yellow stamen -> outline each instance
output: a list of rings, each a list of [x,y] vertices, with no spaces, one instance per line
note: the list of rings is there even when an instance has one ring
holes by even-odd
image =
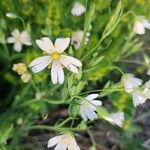
[[[52,52],[52,57],[55,61],[56,60],[60,58],[60,53],[55,52],[53,54]]]

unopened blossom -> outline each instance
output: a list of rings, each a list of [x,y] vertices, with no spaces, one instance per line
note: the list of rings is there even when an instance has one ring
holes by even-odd
[[[47,147],[50,148],[55,146],[54,150],[80,150],[80,147],[78,146],[76,141],[74,137],[71,133],[67,133],[62,135],[61,135],[51,138],[48,142],[48,143]]]
[[[25,45],[30,46],[31,45],[31,41],[29,35],[26,31],[24,31],[20,33],[18,29],[16,29],[11,33],[12,35],[12,37],[7,38],[7,42],[10,43],[14,43],[14,50],[18,52],[20,52],[22,49],[22,45]]]
[[[118,113],[113,113],[109,115],[106,117],[105,118],[105,119],[114,125],[114,124],[120,126],[118,127],[122,127],[122,126],[124,122],[125,117],[124,119],[124,113],[122,112],[116,112]]]
[[[79,48],[83,38],[83,31],[77,31],[73,33],[71,40],[71,44],[74,45],[75,49],[78,49]],[[88,32],[87,31],[85,39],[85,44],[84,42],[85,46],[89,40],[90,33]]]
[[[14,64],[12,70],[16,72],[20,75],[26,72],[27,70],[26,65],[23,63],[17,63],[19,64]]]
[[[142,35],[140,34],[145,34],[145,28],[150,29],[150,22],[142,16],[141,16],[137,18],[134,23],[133,31],[136,33]]]
[[[150,80],[146,82],[144,87],[146,88],[144,90],[143,93],[147,99],[150,99]]]
[[[71,44],[74,45],[75,49],[78,49],[80,46],[81,40],[82,42],[83,35],[83,31],[77,31],[73,33],[71,40]]]
[[[80,113],[83,119],[86,121],[89,119],[92,120],[96,119],[98,117],[95,111],[96,111],[97,107],[98,106],[102,105],[102,102],[98,100],[93,100],[99,96],[98,94],[91,94],[89,95],[83,99],[80,105]]]
[[[31,77],[30,73],[26,72],[21,75],[21,79],[23,83],[26,83],[30,81]]]
[[[72,9],[71,10],[72,15],[75,16],[79,16],[83,14],[86,10],[86,9],[81,3],[77,2],[75,2]]]
[[[144,103],[145,103],[145,102],[147,99],[145,95],[143,94],[144,93],[139,90],[139,89],[135,89],[132,93],[133,104],[135,108],[136,107]]]
[[[82,63],[77,59],[73,57],[67,55],[64,51],[68,46],[70,42],[70,39],[68,38],[57,38],[54,44],[54,46],[52,42],[48,37],[44,37],[39,40],[36,40],[37,45],[44,51],[45,55],[34,60],[29,64],[29,66],[34,73],[40,72],[41,71],[51,64],[51,79],[54,85],[58,83],[61,84],[64,82],[64,74],[63,67],[67,67],[66,68],[74,73],[78,73],[78,68],[76,67],[81,67],[82,65]]]
[[[131,93],[134,89],[138,87],[142,84],[142,80],[138,78],[137,78],[132,74],[125,74],[122,78],[122,80],[125,90],[127,93]]]

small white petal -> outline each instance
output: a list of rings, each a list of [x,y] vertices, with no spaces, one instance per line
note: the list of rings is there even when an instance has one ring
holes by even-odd
[[[138,90],[134,90],[132,93],[132,96],[134,107],[136,107],[141,104],[143,104],[146,100],[146,98],[142,92]]]
[[[24,30],[21,34],[22,38],[22,43],[29,46],[32,45],[30,39],[29,34],[25,31]]]
[[[20,42],[16,42],[15,44],[14,42],[14,49],[16,52],[20,52],[22,49],[22,44]]]
[[[95,110],[89,109],[85,111],[86,116],[92,121],[93,120],[97,118],[97,114],[93,111]]]
[[[16,41],[14,37],[11,37],[7,38],[7,43],[15,43]]]
[[[90,100],[89,101],[94,99],[98,97],[100,95],[98,94],[91,94],[86,97],[85,98],[86,100]]]
[[[58,145],[58,142],[62,139],[62,135],[58,136],[55,136],[57,137],[51,138],[48,142],[47,148],[48,147],[49,148],[55,146],[57,143]]]
[[[68,63],[78,67],[81,67],[82,65],[81,61],[80,61],[77,59],[73,57],[65,55],[62,55],[62,59],[65,59]]]
[[[91,100],[93,101],[89,101],[96,106],[101,106],[102,104],[102,102],[98,100]]]
[[[74,65],[75,63],[73,65],[73,61],[72,63],[71,61],[67,59],[68,58],[63,56],[65,55],[63,55],[60,60],[62,64],[63,65],[69,70],[75,73],[78,73],[78,70],[76,66]]]
[[[142,35],[140,34],[145,34],[145,28],[142,22],[138,21],[137,20],[134,24],[133,32],[134,31],[136,33]]]
[[[143,22],[144,27],[148,29],[150,29],[150,22],[146,19],[144,19]]]
[[[20,33],[18,29],[16,29],[11,33],[13,37],[18,37],[16,36],[20,35]]]
[[[42,38],[38,40],[36,40],[37,45],[44,51],[48,53],[50,53],[54,48],[52,41],[47,37],[43,37],[45,38]]]
[[[70,42],[70,38],[57,38],[54,45],[55,45],[56,52],[57,51],[61,53],[67,48]]]
[[[80,113],[82,118],[86,121],[87,121],[87,117],[85,113],[84,107],[81,106],[80,109]]]
[[[116,112],[118,113],[113,113],[108,116],[109,117],[104,118],[111,123],[114,124],[118,125],[119,127],[123,127],[122,126],[124,122],[124,113],[122,112]]]
[[[63,84],[64,80],[64,72],[62,67],[60,63],[61,62],[55,61],[52,63],[51,76],[51,77],[53,84],[58,84],[56,83]]]
[[[35,73],[39,72],[47,67],[51,62],[52,61],[50,56],[43,56],[38,58],[37,58],[30,63],[29,66],[30,68],[31,66],[31,70]]]
[[[130,93],[136,88],[142,84],[142,80],[135,77],[133,76],[135,75],[130,74],[126,74],[122,77],[122,81],[124,85],[125,91],[128,93]]]

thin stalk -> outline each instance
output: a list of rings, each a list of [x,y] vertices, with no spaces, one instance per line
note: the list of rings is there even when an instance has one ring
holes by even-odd
[[[68,118],[61,122],[57,127],[61,127],[71,120],[73,119],[70,117],[68,117]]]

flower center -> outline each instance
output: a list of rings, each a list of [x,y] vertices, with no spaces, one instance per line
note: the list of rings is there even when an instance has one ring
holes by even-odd
[[[52,52],[52,57],[55,61],[56,60],[60,58],[60,53],[55,52],[53,54]]]

